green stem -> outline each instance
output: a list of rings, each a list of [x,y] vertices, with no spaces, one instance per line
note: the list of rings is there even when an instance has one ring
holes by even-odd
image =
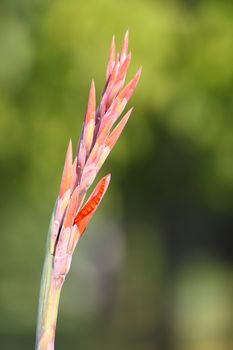
[[[53,262],[54,256],[47,252],[44,264],[41,283],[39,302],[38,311],[37,330],[36,341],[36,350],[53,350],[54,348],[56,327],[57,316],[59,303],[60,294],[63,280],[54,278],[53,269]]]

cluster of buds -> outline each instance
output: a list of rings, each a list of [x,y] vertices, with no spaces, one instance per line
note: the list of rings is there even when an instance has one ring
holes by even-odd
[[[110,180],[110,174],[101,179],[87,201],[84,204],[86,194],[96,177],[101,167],[111,151],[125,126],[133,109],[131,109],[125,114],[115,126],[126,106],[138,82],[141,72],[141,67],[137,72],[133,79],[126,85],[124,85],[127,72],[131,59],[131,53],[128,53],[128,32],[126,32],[123,42],[121,52],[116,54],[114,36],[111,43],[109,57],[106,74],[106,81],[99,106],[96,109],[96,101],[94,80],[92,81],[81,136],[78,144],[77,151],[73,160],[72,144],[70,140],[67,152],[59,194],[53,214],[50,229],[50,239],[49,246],[50,254],[53,255],[53,274],[58,283],[62,283],[69,270],[71,261],[72,255],[79,239],[85,230],[90,220],[100,203],[108,187]]]

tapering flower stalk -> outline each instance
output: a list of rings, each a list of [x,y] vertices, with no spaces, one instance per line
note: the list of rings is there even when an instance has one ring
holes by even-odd
[[[124,87],[126,75],[132,55],[128,52],[128,32],[126,32],[120,53],[116,54],[114,36],[111,43],[108,63],[106,73],[106,81],[99,106],[96,108],[95,86],[92,80],[88,102],[81,135],[75,155],[73,159],[72,145],[71,140],[68,146],[59,194],[55,206],[52,216],[47,241],[46,254],[42,276],[38,314],[36,342],[36,350],[53,350],[54,348],[57,315],[58,311],[60,292],[66,276],[69,271],[73,253],[79,240],[100,203],[108,187],[110,180],[110,174],[101,179],[87,201],[84,203],[86,194],[96,177],[101,167],[111,151],[130,117],[132,108],[124,115],[114,128],[114,124],[118,121],[138,82],[141,72],[141,67],[132,80]]]

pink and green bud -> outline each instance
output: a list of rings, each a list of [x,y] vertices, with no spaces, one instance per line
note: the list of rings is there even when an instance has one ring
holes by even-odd
[[[103,177],[99,182],[86,202],[85,198],[88,190],[95,180],[100,169],[107,158],[122,132],[132,112],[132,108],[118,121],[135,89],[141,73],[141,67],[133,79],[124,87],[126,76],[131,60],[131,53],[128,53],[128,30],[125,35],[120,54],[116,54],[115,41],[113,36],[109,53],[109,59],[106,72],[106,80],[99,106],[96,108],[96,97],[94,80],[92,81],[81,135],[76,153],[73,158],[72,142],[70,141],[68,146],[59,193],[51,221],[48,240],[48,245],[42,280],[39,308],[36,350],[53,350],[58,306],[61,287],[70,268],[73,253],[79,240],[106,193],[110,180],[110,175]]]

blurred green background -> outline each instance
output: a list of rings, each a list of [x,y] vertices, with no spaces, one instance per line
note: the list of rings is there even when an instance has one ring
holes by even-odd
[[[181,0],[177,1],[127,0],[85,0],[0,0],[0,170],[1,189],[0,204],[1,213],[0,256],[0,349],[30,349],[34,347],[37,301],[47,228],[59,185],[66,148],[70,135],[75,144],[79,136],[91,79],[95,77],[98,99],[103,87],[109,44],[114,33],[119,47],[126,28],[130,28],[130,48],[133,54],[130,76],[143,64],[143,72],[141,80],[130,104],[136,107],[123,135],[103,168],[102,173],[112,172],[111,186],[101,206],[80,243],[63,291],[58,322],[57,349],[196,350],[233,350],[233,117],[233,3],[229,1]]]

